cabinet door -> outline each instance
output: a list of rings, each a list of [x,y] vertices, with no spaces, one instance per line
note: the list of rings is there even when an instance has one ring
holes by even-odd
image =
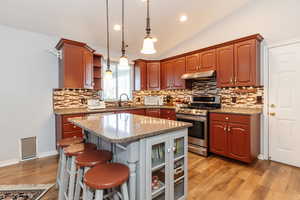
[[[84,67],[84,85],[86,89],[93,89],[93,57],[93,53],[87,50],[85,50],[83,51],[84,61],[83,65]]]
[[[160,109],[147,109],[146,111],[146,115],[150,117],[160,118]]]
[[[256,61],[256,40],[248,40],[250,41],[246,41],[238,43],[234,45],[235,51],[235,81],[236,86],[247,86],[256,85],[256,68],[258,63]]]
[[[135,109],[130,111],[131,114],[142,115],[146,115],[145,109]]]
[[[146,171],[145,175],[146,179],[146,200],[169,200],[170,198],[169,190],[170,184],[170,180],[169,178],[171,169],[169,165],[170,156],[169,155],[171,151],[169,137],[156,137],[147,140],[146,145],[146,155],[149,156],[146,160]],[[155,182],[155,184],[151,183]]]
[[[147,63],[147,76],[148,90],[160,90],[160,63],[158,62],[149,62],[151,63]]]
[[[160,109],[160,117],[164,119],[172,120],[176,120],[176,114],[175,109]]]
[[[188,73],[197,72],[199,65],[199,54],[194,54],[192,55],[186,56],[186,72]]]
[[[202,52],[199,54],[200,64],[199,71],[203,71],[216,70],[216,53],[215,49],[211,50],[210,50]]]
[[[138,60],[140,61],[136,61],[134,65],[134,82],[135,90],[147,90],[147,63],[144,61]]]
[[[212,121],[211,120],[210,127],[210,151],[221,155],[226,155],[227,153],[227,129],[226,122]]]
[[[162,70],[160,71],[162,72],[161,77],[161,89],[170,89],[172,88],[173,76],[174,73],[172,69],[174,63],[171,61],[166,61],[168,62],[163,62],[161,65]]]
[[[170,199],[178,200],[181,199],[187,199],[187,185],[188,181],[187,172],[187,148],[188,144],[187,139],[187,133],[184,137],[182,132],[178,133],[173,134],[171,142],[171,149],[173,150],[171,155],[170,164],[170,169],[174,169],[170,175],[171,184],[170,191]]]
[[[228,155],[233,158],[236,159],[247,162],[250,162],[250,138],[249,127],[247,124],[229,123],[228,126]]]
[[[220,48],[217,49],[217,83],[218,87],[229,87],[234,86],[234,49],[233,45],[229,45],[231,46],[228,46]]]
[[[83,51],[82,47],[77,46],[68,44],[65,44],[63,48],[63,59],[61,63],[62,65],[59,70],[60,70],[60,88],[84,88],[84,75],[83,77],[84,69],[83,65],[84,61]]]
[[[181,79],[181,77],[185,72],[186,65],[185,61],[185,57],[184,57],[182,58],[181,58],[174,60],[173,73],[173,89],[185,89],[185,80]]]

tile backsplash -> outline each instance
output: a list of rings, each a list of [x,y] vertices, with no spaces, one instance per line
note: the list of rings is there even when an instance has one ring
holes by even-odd
[[[74,108],[86,108],[87,106],[86,100],[88,99],[95,98],[100,98],[100,96],[99,91],[95,90],[87,89],[53,89],[53,108],[55,109]]]
[[[217,83],[214,81],[195,81],[192,85],[192,90],[171,90],[149,91],[148,90],[142,91],[133,91],[133,100],[135,104],[141,104],[145,101],[143,97],[148,95],[151,96],[163,96],[165,97],[169,95],[173,98],[173,102],[182,103],[187,103],[191,101],[191,95],[220,95],[222,100],[222,107],[243,108],[263,108],[263,94],[264,90],[262,86],[260,87],[240,87],[222,88],[217,88]]]
[[[205,82],[201,81],[195,81],[192,85],[192,90],[167,90],[151,91],[147,90],[141,91],[133,91],[133,103],[137,105],[142,105],[144,102],[144,96],[162,96],[166,99],[168,95],[172,100],[171,102],[176,104],[189,103],[193,95],[221,95],[222,103],[222,107],[243,108],[263,108],[263,99],[264,87],[247,87],[217,88],[216,82],[214,81]],[[86,108],[87,104],[86,100],[93,98],[100,98],[101,93],[97,90],[85,89],[53,89],[53,105],[54,109],[75,108]]]

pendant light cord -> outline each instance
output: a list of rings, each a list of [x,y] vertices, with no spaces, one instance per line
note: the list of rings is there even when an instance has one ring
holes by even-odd
[[[151,0],[147,0],[147,21],[146,32],[149,37],[151,31],[150,24],[150,16],[149,12],[150,14],[149,1]]]
[[[109,35],[109,12],[108,14],[109,10],[108,5],[108,0],[106,0],[106,13],[107,29],[107,69],[110,70],[110,51],[109,38],[110,40]]]
[[[124,30],[124,9],[125,11],[124,6],[124,0],[122,0],[122,56],[125,56],[125,47],[126,49],[125,45]]]

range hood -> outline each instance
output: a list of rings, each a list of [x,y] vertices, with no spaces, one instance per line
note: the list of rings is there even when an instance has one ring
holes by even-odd
[[[181,78],[186,80],[189,79],[201,80],[205,80],[214,78],[216,74],[215,71],[216,70],[211,70],[207,71],[199,72],[191,73],[187,73],[182,75]]]

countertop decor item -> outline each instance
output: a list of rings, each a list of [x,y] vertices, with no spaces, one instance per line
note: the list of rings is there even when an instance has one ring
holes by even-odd
[[[32,185],[0,185],[0,199],[17,200],[38,200],[42,198],[46,193],[54,184],[36,184]]]

